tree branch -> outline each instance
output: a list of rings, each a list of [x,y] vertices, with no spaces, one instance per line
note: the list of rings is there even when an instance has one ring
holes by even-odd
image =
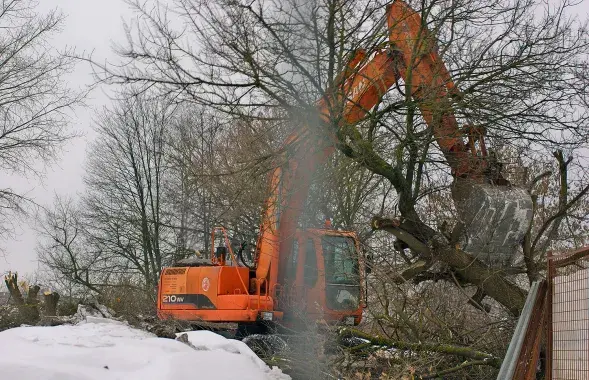
[[[489,267],[469,254],[455,247],[449,246],[444,238],[436,234],[430,240],[430,245],[425,244],[406,231],[399,227],[401,223],[397,221],[375,217],[372,222],[373,229],[385,230],[406,243],[409,247],[427,258],[437,259],[450,265],[461,279],[477,286],[488,295],[504,306],[514,315],[518,315],[523,307],[526,297],[526,292],[507,279],[504,272]]]
[[[435,352],[447,355],[457,356],[472,359],[484,361],[487,365],[500,368],[502,360],[490,354],[468,347],[454,345],[441,343],[413,343],[390,339],[378,336],[374,336],[358,330],[349,328],[343,328],[339,331],[340,337],[356,337],[367,340],[375,345],[394,348],[399,350],[410,351],[416,351]]]
[[[493,366],[495,365],[490,364],[488,360],[483,359],[483,360],[466,361],[457,366],[440,371],[430,374],[424,375],[417,377],[420,379],[437,379],[443,376],[451,374],[470,367],[484,365],[488,365]],[[494,367],[497,368],[499,367]]]

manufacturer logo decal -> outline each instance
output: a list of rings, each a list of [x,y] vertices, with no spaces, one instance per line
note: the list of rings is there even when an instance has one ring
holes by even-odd
[[[367,85],[367,81],[363,80],[361,80],[356,87],[352,88],[349,98],[353,101],[357,100],[355,98],[364,90]]]
[[[208,277],[204,277],[202,281],[202,287],[203,291],[207,292],[209,290],[210,286],[210,279],[209,281]]]

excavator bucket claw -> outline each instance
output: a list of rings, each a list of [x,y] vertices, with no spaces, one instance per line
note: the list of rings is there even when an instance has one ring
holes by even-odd
[[[458,216],[463,225],[463,231],[461,243],[462,249],[493,267],[504,267],[511,263],[518,246],[522,241],[532,219],[532,201],[528,192],[521,188],[479,183],[465,179],[456,179],[452,187],[452,195],[458,212]]]

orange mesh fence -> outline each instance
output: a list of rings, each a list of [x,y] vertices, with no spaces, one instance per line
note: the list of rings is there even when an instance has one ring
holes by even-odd
[[[548,255],[548,298],[547,371],[547,379],[558,380],[589,379],[589,247],[565,254],[559,255]]]

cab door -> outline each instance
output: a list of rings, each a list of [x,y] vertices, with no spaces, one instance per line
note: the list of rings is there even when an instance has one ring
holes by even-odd
[[[301,310],[301,301],[304,297],[304,290],[302,281],[304,262],[304,250],[300,242],[301,237],[298,235],[293,239],[293,243],[287,265],[285,277],[283,287],[284,285],[283,299],[280,301],[284,303],[283,307],[291,311]]]
[[[293,241],[293,245],[286,270],[285,281],[285,285],[287,296],[285,300],[290,315],[287,318],[291,317],[300,321],[310,319],[317,319],[321,318],[323,314],[324,296],[324,284],[323,277],[319,274],[323,269],[321,250],[321,240],[319,235],[312,233],[300,231],[297,236]]]
[[[304,290],[304,309],[307,316],[313,319],[320,319],[323,313],[323,302],[322,298],[323,292],[322,276],[320,276],[320,270],[323,266],[320,266],[320,239],[314,234],[307,233],[304,239],[304,263],[299,283],[301,283]]]

